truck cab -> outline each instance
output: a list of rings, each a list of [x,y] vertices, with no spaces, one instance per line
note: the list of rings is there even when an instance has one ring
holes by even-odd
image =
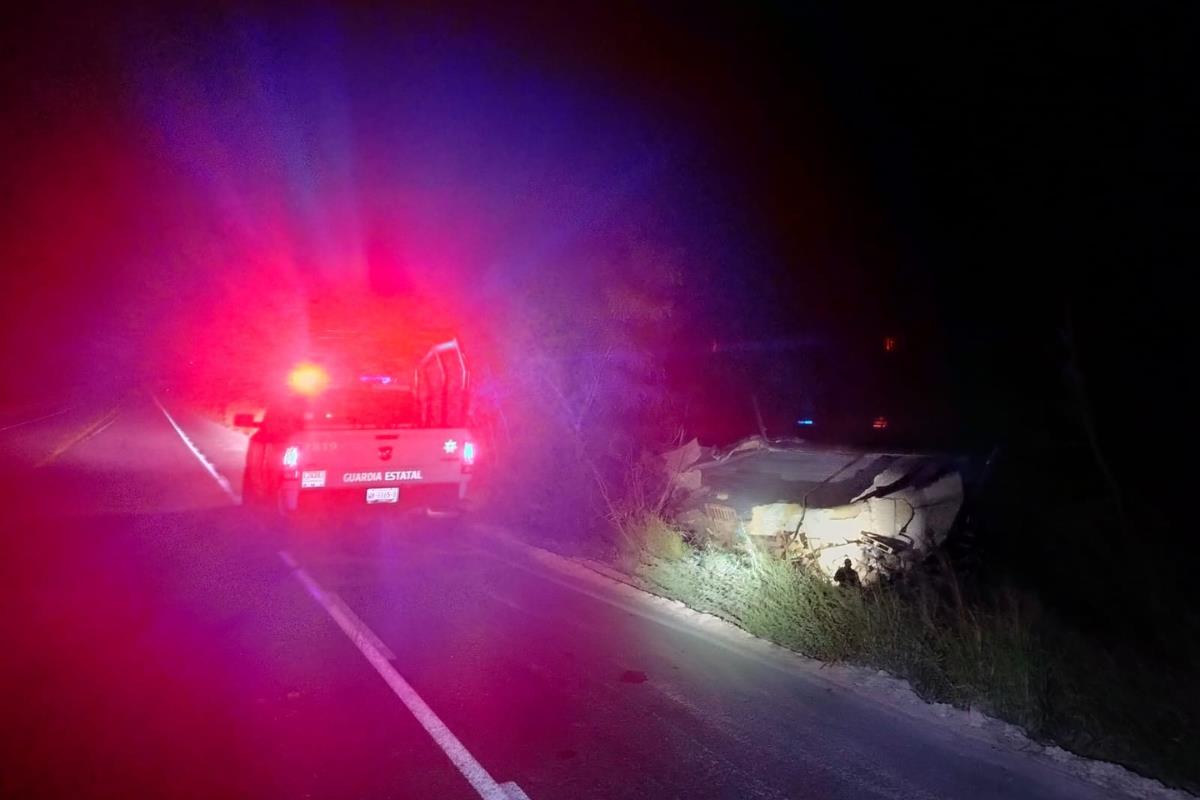
[[[465,502],[479,447],[468,426],[468,372],[456,339],[434,345],[411,372],[360,371],[308,362],[296,366],[289,376],[290,391],[267,406],[261,420],[239,414],[235,425],[258,428],[249,442],[243,484],[243,501],[247,506],[274,507],[286,515],[316,508],[366,506],[458,511]]]

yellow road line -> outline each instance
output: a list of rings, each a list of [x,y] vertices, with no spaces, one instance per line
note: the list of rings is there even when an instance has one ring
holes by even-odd
[[[56,447],[52,452],[35,464],[35,468],[46,466],[56,460],[73,447],[101,432],[115,422],[120,412],[120,408],[113,408]]]

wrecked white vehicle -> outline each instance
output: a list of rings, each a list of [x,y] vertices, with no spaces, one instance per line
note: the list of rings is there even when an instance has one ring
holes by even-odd
[[[815,445],[796,440],[768,440],[753,436],[724,451],[703,448],[695,440],[663,455],[662,464],[676,488],[674,522],[700,537],[728,547],[739,542],[774,552],[781,557],[809,561],[831,578],[847,558],[865,583],[896,574],[924,558],[945,540],[963,507],[963,459],[943,455],[864,452]]]

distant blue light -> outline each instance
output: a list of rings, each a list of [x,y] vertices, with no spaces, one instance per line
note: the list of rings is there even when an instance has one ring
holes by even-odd
[[[803,418],[796,421],[798,425],[806,426],[810,426],[814,425],[814,420],[810,418]]]

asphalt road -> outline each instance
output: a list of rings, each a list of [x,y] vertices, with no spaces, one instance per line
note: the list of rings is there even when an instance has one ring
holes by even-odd
[[[162,398],[173,422],[148,394],[12,412],[0,416],[0,485],[4,485],[2,671],[4,718],[0,796],[145,797],[435,798],[528,797],[538,800],[600,798],[1095,798],[1107,795],[1039,758],[995,746],[840,688],[778,655],[749,647],[622,590],[556,569],[476,527],[414,518],[372,517],[290,533],[248,517],[236,504],[244,438]]]

